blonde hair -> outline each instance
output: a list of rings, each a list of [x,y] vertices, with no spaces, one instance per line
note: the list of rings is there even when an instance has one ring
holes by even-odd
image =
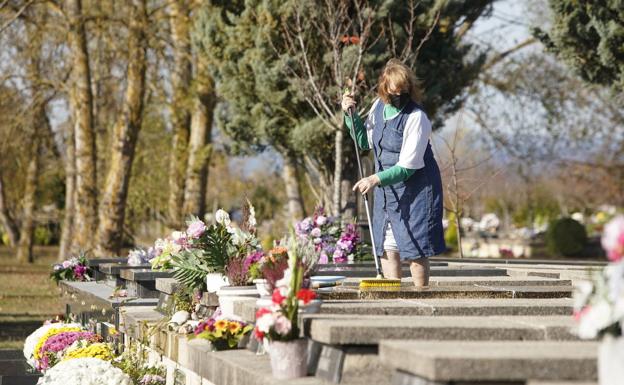
[[[392,84],[399,89],[400,89],[401,93],[405,92],[409,93],[412,101],[419,103],[422,101],[423,91],[421,87],[421,83],[416,77],[414,73],[409,67],[399,60],[395,58],[388,61],[384,67],[379,78],[377,93],[380,99],[386,104],[390,103],[389,85]]]

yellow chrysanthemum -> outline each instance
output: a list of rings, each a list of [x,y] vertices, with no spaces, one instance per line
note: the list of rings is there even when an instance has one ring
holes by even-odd
[[[48,339],[53,336],[61,333],[68,332],[75,332],[83,330],[79,327],[63,327],[59,328],[53,328],[47,331],[38,341],[35,347],[33,355],[34,359],[37,360],[41,359],[40,351],[43,346]]]
[[[241,324],[237,322],[230,322],[228,326],[228,329],[230,333],[234,335],[238,333],[239,333],[242,328]]]
[[[215,329],[219,331],[225,331],[228,326],[228,321],[223,319],[221,320],[216,321],[215,325]]]
[[[108,361],[112,360],[113,356],[111,348],[105,343],[95,343],[85,347],[79,348],[75,348],[68,351],[65,355],[63,361],[76,358],[97,358]]]

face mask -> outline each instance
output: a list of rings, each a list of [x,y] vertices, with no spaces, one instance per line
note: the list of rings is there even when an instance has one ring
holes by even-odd
[[[390,103],[392,105],[396,108],[400,108],[404,106],[410,99],[410,95],[407,93],[402,93],[399,95],[389,95]]]

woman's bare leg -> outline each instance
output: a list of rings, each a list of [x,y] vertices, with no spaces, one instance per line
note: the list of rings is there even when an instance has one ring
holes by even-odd
[[[381,259],[382,271],[385,278],[392,279],[400,279],[402,274],[401,269],[401,265],[400,256],[398,251],[385,251]]]
[[[429,282],[430,270],[430,266],[428,258],[422,258],[411,261],[410,265],[410,269],[413,281],[416,287],[421,287],[428,286]]]

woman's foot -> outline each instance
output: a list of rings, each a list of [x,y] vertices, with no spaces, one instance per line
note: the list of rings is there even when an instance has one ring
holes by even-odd
[[[410,269],[413,281],[416,287],[423,287],[428,286],[429,282],[430,270],[430,266],[428,258],[422,258],[411,261],[410,265]]]

